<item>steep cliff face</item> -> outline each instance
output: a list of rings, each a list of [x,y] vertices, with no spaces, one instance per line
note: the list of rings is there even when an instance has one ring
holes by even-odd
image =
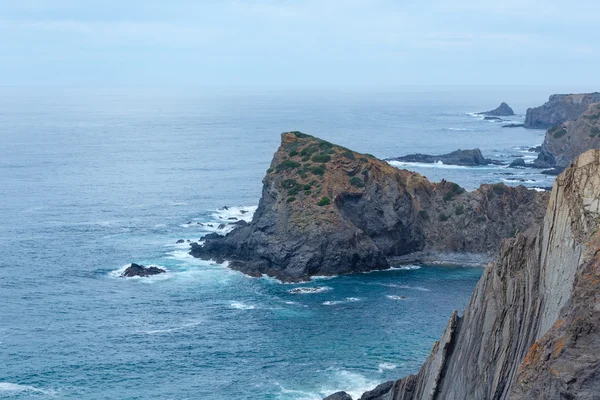
[[[282,134],[282,142],[263,181],[263,194],[251,225],[237,228],[226,236],[207,238],[204,245],[193,245],[191,254],[198,257],[230,261],[231,267],[254,276],[267,275],[288,281],[304,280],[315,275],[329,275],[389,268],[388,259],[417,253],[421,255],[431,252],[470,252],[490,254],[496,251],[502,238],[513,236],[515,232],[541,220],[548,195],[523,188],[511,188],[502,184],[485,185],[470,194],[451,182],[432,183],[417,173],[397,169],[369,155],[361,154],[299,132]]]
[[[575,164],[557,178],[543,223],[503,243],[498,260],[488,265],[462,317],[453,314],[441,339],[434,346],[430,355],[417,375],[412,375],[395,382],[389,389],[374,400],[449,399],[600,399],[600,234],[597,230],[600,224],[600,150],[591,150],[579,157]]]
[[[586,111],[575,120],[562,123],[551,128],[547,131],[541,151],[536,163],[542,167],[555,166],[566,168],[577,156],[590,149],[596,149],[600,148],[600,103],[592,103],[587,107]]]
[[[527,109],[526,118],[524,124],[525,128],[546,129],[564,122],[578,118],[587,108],[589,104],[593,103],[600,102],[600,93],[591,93],[587,94],[558,94],[550,96],[549,101],[539,107]]]

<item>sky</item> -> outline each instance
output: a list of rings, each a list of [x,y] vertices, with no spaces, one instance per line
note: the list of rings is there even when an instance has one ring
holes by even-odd
[[[400,86],[424,86],[545,85],[583,87],[600,91],[600,43],[599,39],[600,7],[598,0],[311,0],[205,0],[0,0],[0,85],[120,87],[127,86],[197,86],[267,88],[380,88]]]

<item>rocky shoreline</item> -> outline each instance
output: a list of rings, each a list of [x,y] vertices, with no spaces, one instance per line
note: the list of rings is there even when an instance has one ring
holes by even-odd
[[[364,394],[360,400],[483,399],[597,399],[600,392],[600,308],[597,303],[600,290],[600,150],[590,150],[578,158],[555,182],[544,220],[522,233],[503,242],[498,260],[489,264],[475,290],[468,306],[461,317],[454,311],[442,336],[434,345],[429,356],[418,373],[396,381],[389,381]],[[344,392],[339,392],[328,399],[352,399]]]

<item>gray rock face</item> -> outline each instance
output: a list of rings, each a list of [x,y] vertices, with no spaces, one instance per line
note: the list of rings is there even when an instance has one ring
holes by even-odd
[[[524,124],[525,128],[543,129],[547,129],[551,127],[567,121],[577,119],[588,107],[592,103],[600,102],[600,93],[591,93],[587,94],[558,94],[550,96],[549,101],[539,107],[527,109],[526,118]]]
[[[517,158],[510,163],[509,167],[516,168],[525,168],[526,166],[525,160],[522,158]]]
[[[480,113],[478,113],[482,115],[493,116],[501,117],[499,116],[511,116],[515,115],[513,110],[507,103],[503,102],[496,109]]]
[[[535,226],[513,238],[504,241],[497,261],[489,264],[480,280],[462,317],[453,313],[441,339],[435,343],[428,358],[417,375],[412,375],[395,382],[388,391],[375,398],[379,400],[453,399],[546,399],[599,399],[600,392],[600,239],[600,150],[591,150],[580,156],[573,165],[556,179],[543,223]]]
[[[470,150],[457,150],[447,154],[439,155],[414,154],[388,159],[388,161],[414,162],[427,163],[436,163],[441,162],[449,165],[472,166],[482,166],[497,163],[492,160],[486,159],[478,148]]]
[[[352,397],[345,392],[343,391],[339,391],[341,392],[337,392],[331,395],[326,397],[324,400],[352,400]]]
[[[207,259],[228,260],[230,267],[253,276],[267,275],[286,281],[304,281],[315,275],[333,275],[389,268],[388,259],[432,252],[441,253],[479,253],[490,255],[497,251],[502,238],[511,237],[516,232],[542,219],[548,196],[522,187],[512,188],[502,184],[483,185],[476,191],[468,192],[452,182],[432,183],[417,173],[397,169],[374,157],[357,153],[304,134],[286,133],[263,182],[263,193],[252,222],[246,226],[236,228],[224,237],[206,236],[204,246],[192,243],[190,255]],[[302,164],[302,154],[315,154],[304,158],[314,162]]]
[[[165,270],[157,267],[152,266],[148,267],[134,263],[132,263],[121,275],[121,277],[147,277],[167,272]]]

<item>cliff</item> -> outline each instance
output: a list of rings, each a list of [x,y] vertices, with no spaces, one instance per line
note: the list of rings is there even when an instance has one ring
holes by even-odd
[[[527,109],[526,118],[523,126],[527,128],[543,129],[547,129],[567,121],[577,119],[581,114],[585,112],[589,105],[592,103],[600,102],[600,93],[591,93],[587,94],[557,94],[549,97],[549,101],[539,107]]]
[[[286,281],[306,280],[315,275],[331,275],[389,268],[389,258],[403,256],[405,261],[435,253],[466,252],[490,255],[497,251],[502,238],[510,237],[541,219],[549,194],[527,190],[523,187],[511,188],[502,184],[484,185],[471,193],[450,182],[433,183],[417,173],[398,169],[370,155],[358,153],[299,132],[282,133],[282,142],[263,181],[262,196],[252,222],[246,226],[238,227],[224,237],[215,235],[206,238],[204,245],[193,244],[190,254],[204,259],[228,260],[230,267],[253,276],[267,275]]]
[[[419,373],[394,382],[381,385],[377,396],[363,395],[364,399],[378,400],[455,399],[600,399],[600,232],[597,228],[600,224],[600,150],[590,150],[578,158],[574,164],[556,179],[543,223],[503,242],[498,260],[488,265],[462,317],[454,312],[440,340],[436,343]]]
[[[544,168],[551,167],[555,167],[566,168],[577,156],[590,149],[596,149],[600,148],[600,103],[592,103],[587,108],[585,112],[573,121],[568,121],[550,128],[546,133],[542,148],[538,158],[534,161],[534,165]]]

